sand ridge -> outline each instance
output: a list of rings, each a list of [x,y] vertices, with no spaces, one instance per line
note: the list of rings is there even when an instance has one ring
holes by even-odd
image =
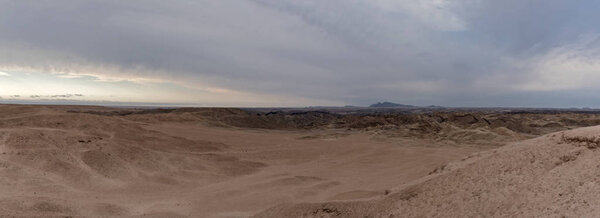
[[[600,127],[589,127],[570,131],[556,133],[476,154],[457,162],[419,182],[403,188],[388,196],[368,201],[291,204],[274,207],[259,214],[254,217],[593,217],[600,214],[598,197],[600,193],[597,188],[600,183],[598,170],[600,161],[596,148],[600,138]]]

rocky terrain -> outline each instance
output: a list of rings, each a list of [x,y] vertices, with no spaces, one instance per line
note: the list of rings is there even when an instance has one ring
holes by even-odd
[[[594,112],[570,111],[474,110],[398,111],[347,113],[325,110],[269,110],[217,108],[134,109],[85,106],[52,106],[0,105],[0,215],[5,216],[28,217],[35,216],[116,217],[325,217],[506,216],[588,216],[595,213],[596,193],[595,153],[599,141],[596,127],[576,129],[600,124],[600,115]],[[562,133],[558,131],[577,129]]]
[[[184,108],[173,109],[129,111],[125,110],[113,111],[84,111],[78,113],[89,113],[102,115],[127,117],[127,119],[148,122],[162,122],[166,121],[189,122],[202,121],[213,126],[266,129],[285,130],[317,130],[332,129],[368,132],[372,134],[379,134],[388,137],[405,137],[446,141],[462,144],[493,144],[497,145],[512,141],[535,137],[553,132],[588,126],[600,125],[600,112],[590,111],[532,110],[473,110],[416,112],[401,110],[391,112],[379,113],[375,111],[363,112],[355,114],[341,114],[325,110],[273,111],[265,112],[228,108]]]

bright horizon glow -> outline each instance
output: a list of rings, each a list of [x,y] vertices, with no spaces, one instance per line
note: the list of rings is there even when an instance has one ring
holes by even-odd
[[[47,103],[62,102],[66,104],[97,104],[104,105],[108,104],[149,105],[172,105],[195,106],[268,106],[274,103],[268,101],[285,102],[284,106],[304,106],[302,99],[297,99],[298,102],[282,101],[279,96],[258,96],[248,93],[241,93],[229,90],[211,88],[207,89],[201,89],[187,88],[181,85],[165,82],[137,82],[122,80],[111,80],[101,79],[91,76],[73,76],[62,74],[27,72],[14,72],[9,73],[9,78],[0,79],[0,103],[4,101],[32,103],[38,102]],[[220,99],[236,99],[237,104],[233,104]]]

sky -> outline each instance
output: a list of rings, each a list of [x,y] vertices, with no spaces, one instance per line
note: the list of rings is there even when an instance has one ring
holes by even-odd
[[[38,0],[34,1],[0,0],[0,102],[64,102],[88,104],[128,103],[133,104],[264,107],[368,105],[380,101],[390,101],[404,104],[464,107],[600,107],[600,47],[599,2],[590,0],[330,0],[130,0]]]

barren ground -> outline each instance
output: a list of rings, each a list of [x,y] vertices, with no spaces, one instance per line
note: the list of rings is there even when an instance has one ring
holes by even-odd
[[[532,184],[541,191],[555,187],[551,182],[537,186],[536,179],[562,176],[558,168],[574,164],[580,154],[591,156],[594,149],[579,147],[576,140],[562,142],[554,136],[514,143],[557,131],[600,124],[600,118],[594,114],[560,113],[507,114],[502,112],[476,113],[457,112],[372,115],[342,115],[318,112],[298,113],[283,112],[279,113],[247,112],[235,109],[132,110],[76,106],[32,106],[0,105],[0,214],[10,216],[48,216],[197,217],[247,217],[253,215],[271,217],[303,216],[307,217],[386,216],[442,216],[444,211],[451,211],[446,215],[556,215],[555,211],[568,207],[557,206],[546,213],[503,213],[481,202],[488,201],[506,207],[504,211],[518,211],[519,203],[532,210],[542,210],[543,202],[534,205],[526,204],[527,197],[538,198],[533,191],[524,197],[519,194]],[[530,154],[548,163],[532,168]],[[552,149],[543,152],[542,144],[552,144]],[[565,185],[571,195],[575,195],[578,190]],[[589,215],[591,210],[581,210],[577,215]],[[505,205],[510,198],[518,199],[515,204]],[[582,130],[589,135],[594,133],[594,128]],[[599,205],[589,196],[586,203]],[[481,185],[479,189],[471,188],[473,182]],[[476,192],[479,199],[469,195]],[[508,183],[497,183],[508,178]],[[507,174],[513,177],[500,177]]]

